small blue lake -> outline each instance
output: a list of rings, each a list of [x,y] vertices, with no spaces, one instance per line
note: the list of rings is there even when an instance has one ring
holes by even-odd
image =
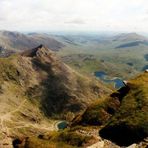
[[[96,73],[95,71],[95,76],[101,78],[101,79],[105,77],[107,74],[103,71],[97,71]]]
[[[117,78],[112,81],[115,83],[115,88],[117,88],[117,89],[122,87],[125,86],[122,79]]]
[[[62,121],[57,125],[58,129],[63,129],[67,128],[68,124],[66,121]]]
[[[106,83],[110,83],[115,85],[113,86],[117,89],[118,89],[124,86],[123,80],[119,78],[112,78],[107,75],[108,74],[103,71],[98,71],[96,72],[95,73],[96,78],[97,77]]]
[[[146,71],[144,70],[148,69],[148,65],[145,65],[142,69],[142,71]]]

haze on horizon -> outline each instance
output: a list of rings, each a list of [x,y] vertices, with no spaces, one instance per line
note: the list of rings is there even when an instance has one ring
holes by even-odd
[[[0,0],[0,7],[1,5],[0,14],[0,30],[25,31],[84,31],[118,31],[141,32],[148,32],[148,0],[24,0]]]

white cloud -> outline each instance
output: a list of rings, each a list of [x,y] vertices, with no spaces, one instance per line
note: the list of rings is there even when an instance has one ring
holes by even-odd
[[[148,26],[148,0],[0,0],[0,29],[15,30],[21,30],[23,31],[28,30],[32,31],[37,30],[89,30],[107,30],[120,31],[118,30],[127,31],[144,31],[148,32],[147,26]]]
[[[71,19],[73,20],[70,19],[69,21],[65,22],[65,24],[69,24],[80,25],[86,24],[86,22],[82,19]]]

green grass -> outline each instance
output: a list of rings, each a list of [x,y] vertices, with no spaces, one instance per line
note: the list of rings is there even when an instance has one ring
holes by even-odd
[[[14,57],[4,58],[0,58],[0,80],[1,82],[5,80],[7,81],[10,80],[14,81],[18,83],[19,81],[19,73],[17,69],[13,64],[12,59],[15,57],[13,56]]]
[[[66,129],[62,131],[56,132],[51,132],[48,134],[41,136],[34,138],[36,137],[32,137],[28,138],[27,143],[26,141],[26,146],[29,148],[34,148],[38,146],[38,147],[43,148],[47,148],[45,147],[49,148],[50,147],[57,148],[61,147],[66,148],[74,148],[81,147],[87,143],[92,139],[94,138],[92,136],[88,136],[82,135],[76,132],[79,128],[74,128],[72,129]],[[80,129],[82,129],[81,127]]]
[[[33,137],[31,138],[29,138],[26,143],[25,146],[25,147],[30,148],[35,148],[39,147],[40,148],[77,148],[70,145],[66,144],[62,142],[55,142],[46,140]]]
[[[77,124],[88,125],[94,125],[92,126],[100,125],[98,126],[105,124],[110,118],[112,116],[119,106],[119,101],[110,97],[107,98],[106,98],[99,100],[95,101],[92,105],[91,104],[83,114],[78,116],[73,122],[77,125]]]
[[[121,122],[125,122],[127,125],[132,126],[134,127],[139,126],[144,129],[144,130],[148,135],[148,126],[147,128],[148,122],[148,113],[147,115],[148,109],[148,74],[145,73],[145,74],[139,76],[135,79],[134,79],[129,82],[130,88],[130,92],[124,97],[120,108],[118,112],[113,118],[110,124],[112,124],[110,125],[118,124]]]
[[[140,75],[136,78],[130,81],[129,80],[128,86],[130,89],[128,93],[122,98],[121,105],[120,107],[113,117],[107,122],[105,126],[100,132],[101,136],[104,138],[110,139],[120,145],[129,146],[127,145],[141,141],[146,137],[148,136],[148,88],[148,73],[143,73],[145,74]]]

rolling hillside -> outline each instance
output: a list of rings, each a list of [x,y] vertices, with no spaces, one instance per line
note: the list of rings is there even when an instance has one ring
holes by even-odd
[[[118,77],[123,79],[127,79],[132,77],[136,74],[139,73],[145,69],[146,65],[148,65],[146,58],[146,56],[148,52],[148,48],[147,44],[148,40],[147,37],[140,35],[136,33],[125,33],[123,34],[119,34],[115,36],[100,36],[95,34],[90,36],[86,34],[86,37],[83,37],[83,42],[81,42],[82,40],[82,36],[80,37],[75,35],[73,38],[71,36],[67,39],[71,39],[73,43],[77,43],[77,45],[72,44],[70,43],[66,43],[63,38],[63,35],[60,40],[59,38],[61,37],[55,38],[63,42],[66,46],[61,49],[57,54],[62,57],[63,61],[77,70],[82,72],[86,74],[93,74],[97,71],[103,71],[109,75],[113,77]],[[64,37],[67,38],[66,34]]]

